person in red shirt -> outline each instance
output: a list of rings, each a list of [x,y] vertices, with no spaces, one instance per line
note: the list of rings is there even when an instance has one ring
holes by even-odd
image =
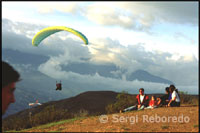
[[[155,98],[155,96],[152,96],[150,101],[149,102],[149,106],[144,109],[153,109],[157,107],[157,102]]]
[[[144,89],[142,88],[139,89],[139,94],[136,96],[137,104],[133,106],[127,108],[122,111],[123,112],[131,111],[132,110],[141,110],[148,106],[149,101],[149,97],[145,94],[144,93]]]

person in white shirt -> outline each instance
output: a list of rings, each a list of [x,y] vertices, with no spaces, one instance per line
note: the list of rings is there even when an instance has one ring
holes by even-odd
[[[170,85],[170,88],[169,89],[172,94],[172,96],[170,97],[172,97],[168,104],[169,107],[180,107],[180,98],[179,94],[178,94],[176,89],[174,85]]]
[[[142,110],[146,107],[147,107],[149,102],[149,98],[148,95],[144,94],[144,88],[140,88],[139,91],[139,93],[136,97],[137,102],[136,100],[136,102],[137,104],[133,106],[131,106],[119,112],[125,112],[135,110]]]

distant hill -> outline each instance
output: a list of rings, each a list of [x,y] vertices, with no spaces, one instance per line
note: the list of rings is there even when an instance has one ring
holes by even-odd
[[[116,71],[120,68],[118,68],[113,64],[99,65],[83,63],[72,63],[67,66],[62,68],[66,70],[66,71],[70,71],[75,72],[81,74],[93,74],[98,73],[100,76],[114,78],[118,79],[122,79],[122,75],[120,74],[116,74],[118,75],[111,73],[114,71]],[[149,73],[149,72],[142,70],[139,69],[129,75],[126,76],[126,80],[131,81],[135,80],[151,82],[160,83],[171,84],[175,84],[171,81],[154,75]]]
[[[66,109],[70,111],[71,112],[76,112],[82,109],[87,110],[89,114],[105,113],[105,106],[111,103],[115,102],[116,98],[116,97],[118,93],[111,91],[89,91],[80,94],[74,97],[69,98],[57,101],[49,102],[46,104],[43,105],[55,105],[56,108],[61,109]]]
[[[2,57],[4,61],[5,59],[10,61],[11,62],[15,64],[15,63],[20,64],[30,64],[34,66],[35,67],[36,67],[41,64],[47,61],[49,58],[48,56],[44,56],[30,53],[25,53],[17,50],[7,49],[3,48],[2,51]]]
[[[153,82],[160,83],[171,84],[175,84],[171,81],[157,76],[155,76],[146,71],[142,70],[138,70],[134,72],[129,76],[127,77],[127,81],[128,80],[132,81],[138,79],[136,80],[142,81]]]
[[[85,110],[87,111],[89,115],[93,115],[105,113],[105,108],[108,104],[113,103],[115,102],[116,98],[116,97],[118,93],[111,91],[89,91],[80,94],[74,97],[67,98],[62,100],[48,102],[43,104],[39,106],[34,107],[29,109],[26,109],[15,114],[13,114],[3,119],[3,121],[8,121],[14,119],[21,119],[19,118],[29,119],[29,114],[31,111],[32,115],[36,115],[42,111],[46,108],[54,106],[56,110],[64,110],[69,112],[67,113],[73,113],[71,114],[79,113],[80,110]]]
[[[62,69],[66,71],[69,71],[84,75],[93,75],[96,73],[97,73],[101,76],[106,77],[118,79],[122,79],[122,74],[124,73],[118,74],[113,74],[114,71],[118,71],[119,69],[116,65],[111,63],[103,64],[96,64],[86,63],[82,62],[84,63],[71,63],[66,66],[62,66]],[[20,51],[8,49],[3,49],[2,52],[3,59],[7,59],[13,63],[24,64],[30,64],[35,67],[37,68],[39,65],[47,61],[49,57],[45,56],[28,53],[24,53]],[[126,80],[131,81],[135,80],[153,82],[157,83],[174,84],[172,81],[154,75],[149,73],[149,72],[142,70],[139,69],[132,73],[126,76]],[[123,71],[126,72],[126,70]]]

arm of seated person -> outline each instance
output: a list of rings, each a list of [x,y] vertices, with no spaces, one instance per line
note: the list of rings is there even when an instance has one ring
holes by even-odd
[[[141,107],[141,104],[139,104],[137,105],[138,109]]]
[[[176,97],[175,97],[169,101],[168,106],[170,106],[171,102],[174,101],[175,101]]]
[[[168,104],[169,105],[165,105],[169,107],[170,107],[170,105],[172,101],[172,99],[171,99]]]

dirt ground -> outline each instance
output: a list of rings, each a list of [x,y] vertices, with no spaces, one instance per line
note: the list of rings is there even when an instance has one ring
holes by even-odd
[[[30,130],[28,131],[35,132],[46,132],[50,131],[71,132],[199,132],[199,108],[198,106],[192,107],[187,106],[185,107],[167,107],[169,108],[164,107],[160,108],[143,110],[139,111],[132,111],[130,112],[113,114],[97,116],[93,117],[89,117],[69,123],[66,123],[58,125],[44,129],[38,129]]]

